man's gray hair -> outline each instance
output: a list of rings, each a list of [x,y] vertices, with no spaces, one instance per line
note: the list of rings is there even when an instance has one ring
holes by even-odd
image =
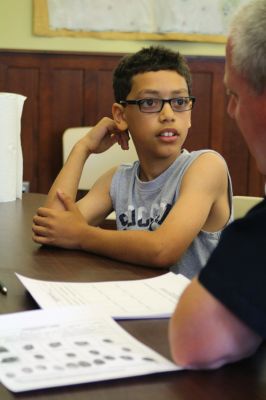
[[[266,88],[266,0],[254,0],[241,8],[236,14],[231,23],[229,33],[230,42],[232,46],[232,63],[237,71],[239,73],[246,79],[258,94],[262,93]]]

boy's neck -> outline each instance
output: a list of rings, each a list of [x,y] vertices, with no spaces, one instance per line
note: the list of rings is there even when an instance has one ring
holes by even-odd
[[[171,166],[176,159],[181,155],[182,151],[182,149],[179,154],[177,154],[173,157],[165,159],[159,159],[150,161],[146,159],[144,160],[140,160],[139,179],[144,182],[150,181],[155,179]]]

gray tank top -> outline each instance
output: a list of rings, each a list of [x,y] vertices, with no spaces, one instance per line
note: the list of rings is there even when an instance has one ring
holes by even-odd
[[[115,173],[112,180],[110,191],[114,209],[116,213],[116,222],[118,230],[148,230],[152,231],[161,225],[178,198],[183,176],[192,162],[205,152],[213,152],[222,157],[220,154],[210,150],[204,150],[188,152],[185,148],[182,152],[168,169],[152,181],[144,182],[139,179],[139,161],[136,161],[132,164],[122,164]],[[211,253],[218,243],[222,231],[212,232],[201,231],[194,240],[178,262],[169,268],[173,273],[181,273],[190,279],[199,272],[201,268],[205,265]],[[230,206],[230,217],[228,223],[232,221],[232,185],[230,176],[228,171],[228,194]]]

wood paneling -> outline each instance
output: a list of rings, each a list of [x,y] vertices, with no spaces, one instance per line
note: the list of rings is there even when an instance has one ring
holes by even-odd
[[[112,72],[122,55],[108,54],[14,51],[0,51],[0,91],[16,92],[25,95],[27,99],[24,107],[22,121],[22,139],[24,166],[24,180],[30,181],[30,188],[32,192],[47,193],[62,164],[62,135],[64,130],[72,126],[83,126],[94,125],[102,116],[111,116],[111,106],[113,102],[112,81]],[[257,171],[255,163],[249,154],[245,143],[234,122],[228,116],[226,110],[226,97],[223,83],[224,63],[224,57],[187,57],[191,69],[193,80],[193,93],[197,98],[192,117],[192,125],[185,146],[189,150],[205,148],[211,148],[220,152],[225,158],[228,164],[232,178],[235,194],[263,195],[263,180]]]

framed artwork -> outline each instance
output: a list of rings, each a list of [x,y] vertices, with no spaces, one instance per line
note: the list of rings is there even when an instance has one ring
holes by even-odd
[[[136,40],[191,41],[225,43],[227,28],[232,15],[239,6],[250,1],[248,0],[133,0],[33,0],[34,12],[34,34],[44,36],[60,36],[89,37],[118,40]]]

